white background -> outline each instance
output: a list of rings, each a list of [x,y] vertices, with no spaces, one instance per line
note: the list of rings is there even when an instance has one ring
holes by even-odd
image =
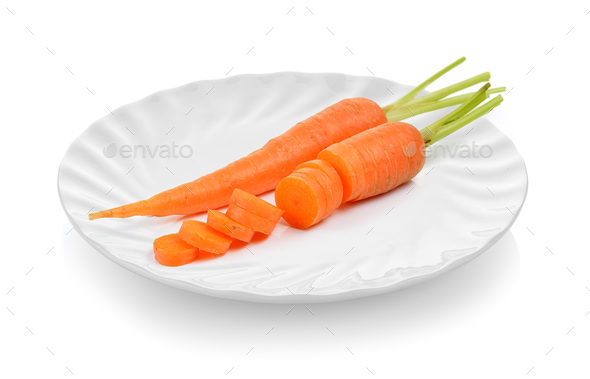
[[[589,207],[586,150],[588,133],[590,2],[563,1],[556,3],[501,1],[477,3],[448,0],[443,2],[342,2],[302,3],[297,1],[200,3],[175,1],[153,2],[7,1],[0,7],[0,117],[2,129],[2,263],[0,267],[0,377],[91,378],[120,377],[355,377],[477,377],[586,378],[590,376],[590,256],[587,245]],[[260,73],[289,70],[374,75],[413,85],[462,55],[469,60],[435,84],[432,90],[489,69],[493,86],[506,85],[505,103],[487,116],[514,141],[527,163],[530,184],[524,209],[509,233],[495,246],[470,263],[438,279],[392,294],[344,302],[312,305],[302,306],[256,304],[209,298],[163,286],[126,271],[93,250],[69,227],[56,192],[57,169],[67,147],[89,124],[111,110],[156,91],[197,80],[243,73]]]

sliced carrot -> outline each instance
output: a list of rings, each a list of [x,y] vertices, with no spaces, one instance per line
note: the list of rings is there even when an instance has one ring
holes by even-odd
[[[315,159],[304,163],[297,166],[296,171],[302,168],[312,168],[320,170],[328,176],[331,183],[332,190],[334,191],[334,197],[337,201],[335,207],[335,209],[339,207],[342,203],[343,191],[343,186],[339,176],[336,170],[326,161],[319,159]]]
[[[318,154],[318,158],[327,162],[335,169],[339,176],[343,185],[343,196],[342,203],[358,197],[361,193],[365,182],[365,167],[363,162],[359,155],[355,150],[344,144],[339,143],[335,143]]]
[[[283,213],[283,211],[275,206],[256,196],[246,192],[240,189],[236,188],[233,192],[229,203],[233,203],[250,212],[272,221],[279,221]]]
[[[204,251],[216,254],[222,254],[226,252],[231,244],[232,238],[214,229],[203,222],[195,220],[185,220],[182,224],[178,234],[183,241]]]
[[[207,217],[207,225],[233,238],[246,242],[250,242],[255,232],[254,230],[235,221],[223,213],[215,210],[209,210]]]
[[[275,201],[278,207],[285,210],[283,217],[291,226],[302,229],[307,228],[321,221],[326,211],[326,196],[322,187],[314,180],[301,173],[295,172],[282,180],[278,183],[275,193]]]
[[[329,177],[322,171],[317,169],[311,168],[300,168],[295,171],[292,175],[300,174],[304,174],[308,180],[312,180],[319,184],[326,200],[326,207],[322,219],[323,219],[332,213],[336,209],[337,205],[341,201],[336,199],[335,192],[332,187],[331,181]]]
[[[187,264],[195,260],[199,253],[199,249],[184,242],[176,233],[174,234],[165,235],[154,240],[153,247],[155,255],[155,259],[161,264],[165,266],[179,266]]]
[[[227,216],[245,226],[254,230],[254,231],[262,233],[266,235],[270,235],[274,229],[278,221],[272,221],[253,213],[246,210],[238,205],[231,202],[226,212]]]

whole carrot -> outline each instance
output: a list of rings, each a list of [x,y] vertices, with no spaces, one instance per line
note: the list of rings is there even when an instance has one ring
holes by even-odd
[[[317,158],[331,165],[337,173],[343,186],[342,199],[334,199],[331,203],[338,202],[357,201],[387,192],[412,179],[422,170],[425,162],[424,148],[446,136],[487,113],[502,101],[502,97],[498,96],[489,102],[474,110],[487,96],[488,84],[487,84],[454,111],[420,131],[410,124],[402,122],[389,122],[362,132],[329,147],[319,153]],[[275,201],[277,206],[285,211],[283,217],[291,226],[304,229],[316,224],[329,215],[334,208],[329,209],[325,206],[336,194],[318,185],[313,172],[307,177],[300,174],[296,169],[292,174],[280,181],[275,191]]]
[[[234,162],[205,176],[155,195],[151,198],[89,215],[90,220],[108,217],[124,218],[138,215],[153,216],[184,215],[204,212],[208,207],[213,209],[227,205],[234,189],[238,188],[255,195],[274,189],[281,180],[292,172],[299,164],[315,158],[319,152],[333,144],[389,121],[398,121],[422,113],[458,104],[456,99],[439,100],[452,93],[489,79],[489,73],[484,73],[428,95],[426,101],[422,104],[416,97],[425,87],[444,74],[463,62],[466,58],[461,58],[429,78],[397,101],[382,108],[371,100],[364,98],[345,99],[327,108],[294,126],[286,132],[272,139],[261,148]],[[403,107],[410,112],[400,111]],[[405,106],[412,101],[412,106]]]

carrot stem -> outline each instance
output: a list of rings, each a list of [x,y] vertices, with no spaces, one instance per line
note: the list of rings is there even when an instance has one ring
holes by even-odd
[[[491,76],[489,72],[486,72],[452,85],[451,85],[418,98],[413,99],[404,104],[405,106],[418,103],[422,103],[440,100],[449,95],[470,87],[476,84],[489,81]]]
[[[426,113],[445,108],[457,105],[462,104],[474,95],[476,92],[460,95],[437,101],[428,102],[428,103],[413,104],[410,106],[405,106],[398,109],[391,109],[387,115],[388,122],[394,122],[403,120],[416,115]],[[491,94],[503,92],[506,90],[506,87],[499,87],[495,88],[491,88],[486,91],[486,98]]]
[[[429,137],[436,134],[444,125],[449,123],[457,119],[466,114],[472,110],[487,98],[486,91],[490,86],[489,82],[478,91],[465,102],[460,106],[451,112],[420,131],[422,135],[425,140]]]
[[[453,121],[446,124],[425,141],[425,146],[427,147],[453,133],[464,126],[485,115],[501,103],[504,100],[500,94],[490,101]],[[475,97],[479,95],[474,95]]]
[[[408,102],[412,100],[423,90],[429,85],[443,75],[459,65],[464,62],[466,58],[462,57],[444,68],[423,82],[407,93],[399,99],[392,103],[382,108],[386,114],[390,109],[394,108],[398,108],[402,106]]]

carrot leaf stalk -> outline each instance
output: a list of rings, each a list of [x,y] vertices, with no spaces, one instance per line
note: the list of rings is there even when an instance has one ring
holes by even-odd
[[[469,106],[465,107],[462,112],[463,114],[451,121],[441,126],[438,121],[425,128],[420,131],[423,136],[428,135],[430,131],[428,129],[435,129],[434,133],[424,138],[425,148],[437,142],[458,130],[464,126],[489,113],[494,108],[500,104],[503,100],[502,96],[498,95],[486,103],[471,111],[467,110],[470,113],[465,113],[465,109],[469,109]],[[477,93],[471,98],[470,107],[475,101],[476,105],[480,103],[481,93]]]
[[[394,108],[398,108],[403,105],[412,100],[423,90],[429,85],[436,80],[445,74],[465,61],[466,59],[464,56],[444,68],[420,84],[400,98],[394,102],[382,108],[386,114],[390,109]]]
[[[460,106],[451,112],[428,126],[421,130],[422,137],[426,140],[430,134],[431,135],[435,134],[445,125],[457,119],[466,114],[472,110],[487,98],[486,91],[490,86],[489,82],[478,91]]]
[[[486,72],[438,90],[426,95],[416,98],[417,95],[429,85],[446,73],[465,61],[466,57],[462,57],[444,68],[417,86],[400,98],[392,103],[381,108],[387,116],[389,122],[399,121],[417,114],[414,110],[415,106],[427,103],[433,103],[450,95],[479,83],[486,82],[490,80],[490,73]],[[453,101],[431,104],[435,108],[420,108],[424,110],[418,113],[423,113],[462,103],[466,98],[456,99]],[[403,116],[403,118],[398,117]]]
[[[401,121],[414,116],[417,115],[462,104],[475,94],[475,92],[465,94],[456,96],[441,100],[424,103],[414,104],[390,110],[386,115],[389,122]],[[505,91],[507,87],[499,87],[495,88],[491,88],[486,91],[486,98],[491,94],[499,93]]]
[[[489,72],[484,73],[480,74],[473,77],[446,87],[423,96],[411,100],[405,103],[406,106],[413,104],[435,101],[442,99],[449,95],[470,87],[476,84],[486,82],[490,80],[491,76]]]

